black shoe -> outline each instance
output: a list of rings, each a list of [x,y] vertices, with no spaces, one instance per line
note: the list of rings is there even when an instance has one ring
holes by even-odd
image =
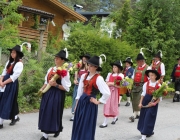
[[[56,132],[54,135],[54,137],[58,137],[60,133],[61,132]]]
[[[120,107],[120,104],[118,104],[118,107]]]
[[[139,115],[137,115],[135,119],[139,119]]]
[[[98,127],[103,128],[107,127],[107,125],[103,126],[105,125],[101,125]]]
[[[12,125],[10,126],[17,124],[15,123],[21,119],[18,117],[16,118],[18,119],[13,119],[9,125]]]
[[[4,128],[3,127],[3,123],[1,126],[0,124],[0,129]]]
[[[48,140],[48,138],[45,138],[43,135],[40,140]]]
[[[132,116],[128,118],[132,121],[130,122],[134,122],[135,119],[134,116]]]
[[[130,106],[130,103],[128,101],[125,106]]]
[[[112,124],[113,124],[117,123],[115,122],[118,121],[118,118],[115,119],[117,120],[112,121],[111,125]]]
[[[150,137],[155,134],[154,133],[153,131],[151,135],[147,135],[146,137]]]

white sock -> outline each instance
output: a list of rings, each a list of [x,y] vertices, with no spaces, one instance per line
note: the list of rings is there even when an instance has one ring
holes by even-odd
[[[48,137],[48,134],[44,133],[43,134],[43,138],[44,136],[47,140]]]
[[[114,117],[113,121],[116,121],[117,117],[118,116]]]
[[[120,104],[122,97],[123,96],[119,96],[119,104]]]
[[[70,119],[74,119],[74,115],[73,117]]]
[[[146,135],[142,135],[142,140],[146,140]]]
[[[19,117],[16,115],[15,118],[16,119]]]
[[[5,119],[0,118],[0,125],[2,125],[4,120]]]
[[[137,115],[140,116],[140,111],[137,111]]]
[[[131,103],[130,102],[130,97],[127,97],[127,102]]]
[[[107,125],[107,120],[108,120],[106,116],[102,125],[104,126]]]
[[[137,113],[135,110],[133,114],[134,118],[135,118]]]

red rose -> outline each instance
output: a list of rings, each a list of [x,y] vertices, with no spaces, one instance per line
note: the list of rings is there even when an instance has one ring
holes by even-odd
[[[63,77],[67,75],[67,71],[66,70],[62,70],[61,73],[62,78]]]
[[[61,70],[57,70],[56,72],[60,77],[61,75]]]
[[[122,77],[118,76],[117,75],[116,81],[116,85],[120,85],[120,81],[122,80]]]
[[[81,66],[81,64],[79,63],[77,63],[76,67],[79,69]]]

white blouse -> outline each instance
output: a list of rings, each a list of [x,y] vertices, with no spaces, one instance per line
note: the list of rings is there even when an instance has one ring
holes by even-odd
[[[13,73],[14,74],[10,75],[10,77],[13,82],[19,77],[23,70],[23,63],[21,62],[17,62],[14,67],[13,69]],[[5,76],[7,73],[6,68],[9,62],[8,60],[7,62],[4,69],[3,68],[2,76]],[[15,62],[11,63],[11,66],[13,63]]]
[[[161,70],[161,76],[165,76],[165,67],[164,63],[161,62],[160,68]],[[158,61],[157,60],[156,65],[160,63],[160,61]],[[152,70],[152,66],[151,64],[151,68]]]
[[[99,90],[102,94],[102,96],[99,100],[100,102],[106,104],[106,102],[108,99],[111,93],[110,94],[110,90],[109,88],[105,82],[102,76],[98,76],[96,82],[96,84]],[[83,93],[83,89],[84,85],[83,81],[85,77],[86,74],[83,74],[81,77],[78,88],[76,99],[79,99]],[[89,80],[95,75],[91,75],[93,76],[87,76],[87,78],[85,79]]]
[[[112,74],[112,76],[115,77],[115,76],[119,76],[123,79],[124,78],[124,74],[120,73],[118,74],[116,73],[112,73],[114,74],[110,73],[108,73],[108,74],[105,81],[108,82],[111,75]]]
[[[144,82],[143,89],[141,96],[145,96],[146,94],[147,81],[145,84]],[[155,87],[158,81],[154,82],[151,82],[151,80],[149,80],[149,86],[154,87]],[[161,84],[158,85],[161,86]]]
[[[67,92],[69,92],[71,85],[70,76],[68,71],[67,74],[67,75],[63,77],[61,77],[61,83],[64,88]],[[48,75],[52,68],[53,68],[53,72],[55,72],[57,68],[58,67],[53,67],[49,68],[49,70],[47,72],[46,77],[45,75],[45,80],[44,84],[47,84],[48,83],[47,80]]]

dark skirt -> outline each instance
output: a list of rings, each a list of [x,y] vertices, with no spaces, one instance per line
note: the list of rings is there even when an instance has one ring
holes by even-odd
[[[18,79],[13,82],[7,84],[4,92],[0,92],[0,118],[5,119],[14,119],[15,115],[19,114],[18,101],[17,103],[18,91]],[[7,73],[4,77],[3,81],[4,81],[10,78],[10,75],[8,74]]]
[[[73,123],[72,134],[71,140],[94,140],[95,135],[96,123],[97,121],[98,105],[94,105],[96,104],[90,102],[90,98],[93,97],[95,98],[95,95],[93,95],[89,96],[84,93],[80,98],[78,102],[77,109],[76,107],[75,115]]]
[[[151,135],[153,132],[156,120],[157,113],[158,109],[158,103],[156,106],[147,108],[142,108],[140,114],[140,116],[138,124],[138,129],[141,133],[143,135]],[[145,106],[151,101],[152,97],[152,95],[146,94],[143,100],[142,105]]]
[[[175,82],[175,91],[178,91],[180,92],[180,79],[176,79]],[[173,102],[180,102],[180,94],[178,94],[175,92],[173,99]]]
[[[62,119],[64,107],[65,99],[65,91],[59,90],[59,89],[55,87],[51,87],[42,97],[41,103],[40,105],[39,116],[39,120],[38,127],[41,131],[46,133],[47,134],[59,132],[62,132],[63,127],[62,124]]]

